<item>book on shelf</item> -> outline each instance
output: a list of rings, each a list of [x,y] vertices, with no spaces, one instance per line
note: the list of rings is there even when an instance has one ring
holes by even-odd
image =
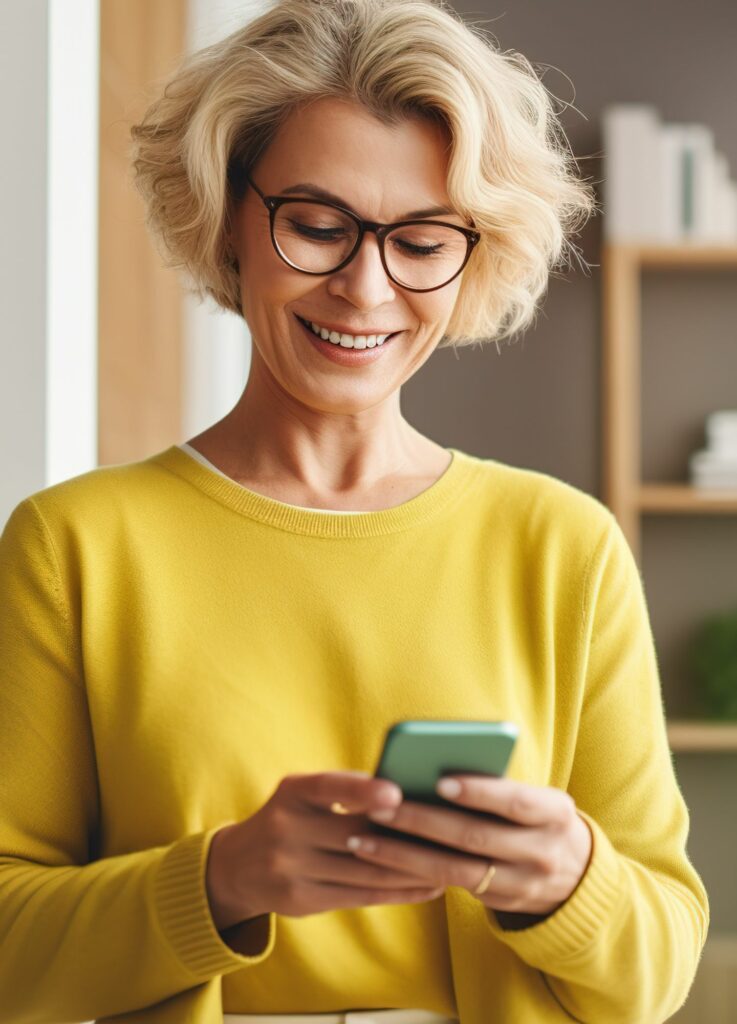
[[[727,157],[716,149],[714,133],[708,126],[697,123],[670,124],[662,122],[655,107],[642,103],[623,103],[606,106],[602,116],[604,171],[602,184],[605,240],[645,244],[718,244],[737,245],[737,182],[731,180]]]

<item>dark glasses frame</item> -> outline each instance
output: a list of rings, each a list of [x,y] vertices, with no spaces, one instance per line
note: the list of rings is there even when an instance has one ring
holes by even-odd
[[[353,212],[337,204],[319,199],[265,195],[258,187],[247,172],[244,177],[261,198],[270,215],[270,232],[272,243],[277,254],[286,264],[299,272],[315,276],[324,276],[334,273],[347,265],[359,251],[365,232],[373,232],[376,236],[382,264],[387,275],[392,282],[401,288],[415,292],[430,292],[446,286],[460,274],[467,264],[472,252],[481,239],[481,233],[477,230],[442,221],[423,219],[412,219],[386,224],[361,219]],[[309,203],[333,208],[347,216],[356,224],[358,231],[357,239],[352,250],[342,262],[330,271],[308,271],[292,263],[280,249],[275,238],[274,225],[276,213],[281,206],[290,203]],[[438,224],[454,229],[465,236],[467,245],[466,255],[459,269],[446,281],[439,285],[425,289],[413,288],[398,281],[392,274],[387,264],[384,249],[385,236],[392,230],[407,225],[428,223]]]

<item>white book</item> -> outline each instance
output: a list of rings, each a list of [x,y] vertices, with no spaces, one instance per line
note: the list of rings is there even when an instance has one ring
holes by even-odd
[[[728,243],[731,237],[731,219],[730,206],[731,198],[729,194],[729,166],[727,158],[722,152],[716,152],[714,158],[714,186],[715,194],[713,208],[714,219],[712,227],[714,241],[718,243]]]
[[[724,232],[722,237],[732,246],[737,245],[737,182],[730,179],[723,183],[720,198],[724,221]]]
[[[715,183],[714,138],[713,131],[704,124],[689,124],[683,126],[684,143],[682,153],[682,224],[685,241],[697,244],[705,244],[714,240],[716,215],[714,210],[716,195]]]
[[[660,244],[676,244],[683,241],[682,211],[683,199],[683,152],[687,137],[687,133],[683,125],[666,123],[659,126],[657,135],[656,148],[657,179],[659,183],[655,203],[656,233]]]
[[[605,107],[602,116],[602,134],[604,158],[604,172],[602,184],[604,240],[624,242],[656,242],[658,238],[656,203],[659,187],[658,173],[659,159],[658,131],[660,123],[655,108],[647,104],[625,103]]]

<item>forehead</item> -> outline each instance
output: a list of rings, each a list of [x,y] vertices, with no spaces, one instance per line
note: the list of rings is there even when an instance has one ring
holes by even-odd
[[[370,207],[380,204],[385,210],[389,206],[404,210],[448,201],[446,188],[449,135],[442,125],[417,115],[404,117],[395,124],[386,124],[357,102],[337,97],[323,97],[296,107],[284,121],[258,164],[264,187],[273,193],[300,181],[315,182],[346,198],[358,201],[368,216]]]

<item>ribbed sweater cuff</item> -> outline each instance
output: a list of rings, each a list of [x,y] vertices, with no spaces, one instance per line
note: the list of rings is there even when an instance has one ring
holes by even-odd
[[[274,913],[269,914],[267,941],[262,951],[253,955],[241,955],[226,944],[216,929],[210,910],[206,887],[206,867],[210,843],[222,824],[209,830],[184,837],[171,845],[162,859],[154,879],[154,893],[155,909],[164,935],[170,944],[174,953],[190,973],[203,980],[261,962],[272,952],[275,943],[276,917]]]
[[[517,931],[502,929],[492,909],[487,909],[486,917],[493,933],[532,967],[549,970],[554,965],[586,953],[592,945],[611,938],[610,926],[615,917],[624,882],[622,860],[604,831],[592,817],[578,809],[578,813],[587,823],[592,833],[592,850],[589,864],[577,887],[562,906],[546,919],[527,928]]]

